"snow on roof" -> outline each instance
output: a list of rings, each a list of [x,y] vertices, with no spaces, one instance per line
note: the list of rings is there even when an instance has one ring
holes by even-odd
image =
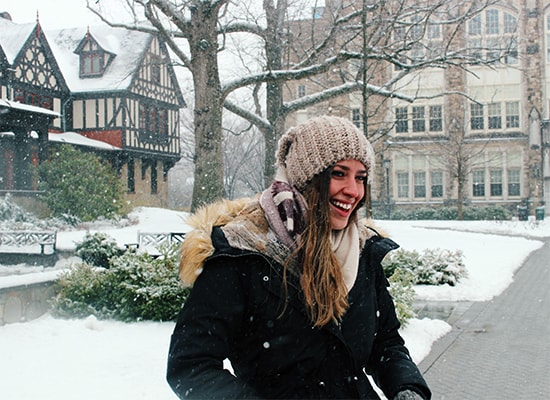
[[[98,25],[89,27],[80,27],[55,30],[43,30],[56,61],[70,90],[76,93],[81,92],[123,90],[130,87],[132,79],[140,65],[142,57],[150,42],[152,35],[147,33],[119,28],[114,28],[107,25]],[[103,76],[83,79],[79,77],[80,64],[79,55],[74,53],[81,41],[85,38],[88,31],[104,50],[115,55],[113,61],[107,68]],[[36,23],[17,24],[7,19],[0,17],[0,46],[6,56],[8,63],[12,64],[37,25]]]
[[[64,143],[94,148],[103,150],[114,151],[121,150],[120,148],[104,142],[88,138],[75,132],[55,133],[49,132],[48,139],[52,142]]]
[[[17,24],[7,19],[0,17],[0,46],[4,51],[8,61],[11,65],[36,25],[33,23]]]
[[[119,28],[114,28],[104,25],[105,26],[81,27],[64,29],[53,31],[45,31],[46,37],[56,60],[70,90],[75,93],[81,92],[123,90],[129,88],[133,77],[140,65],[141,59],[152,37],[150,34]],[[114,58],[101,77],[88,78],[82,79],[79,75],[80,64],[79,55],[74,53],[80,43],[89,31],[92,36],[104,50],[114,54]]]
[[[0,99],[0,107],[2,107],[19,110],[37,113],[48,115],[59,118],[60,114],[54,111],[45,108],[39,107],[5,99]]]

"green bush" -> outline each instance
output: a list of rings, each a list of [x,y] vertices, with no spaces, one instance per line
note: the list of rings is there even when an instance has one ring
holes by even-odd
[[[454,287],[462,277],[468,275],[463,262],[463,253],[459,250],[453,252],[449,250],[441,249],[427,249],[421,254],[415,250],[409,251],[401,249],[392,252],[386,256],[382,263],[386,276],[390,276],[400,269],[410,271],[414,277],[414,284],[440,285],[447,284]]]
[[[84,262],[98,267],[109,268],[109,263],[111,258],[122,254],[123,250],[119,248],[115,240],[102,233],[97,233],[91,234],[87,232],[82,242],[76,244],[75,251],[76,255],[81,258]]]
[[[403,209],[399,208],[392,210],[391,219],[396,220],[456,220],[458,216],[458,210],[456,206],[454,207],[427,207],[411,209]],[[513,217],[513,213],[506,208],[498,206],[477,207],[467,206],[463,208],[463,220],[509,220]],[[374,218],[386,218],[386,211],[381,209],[374,209]]]
[[[10,193],[7,193],[4,198],[0,198],[0,221],[13,224],[24,223],[29,222],[33,223],[37,221],[36,217],[26,211],[15,203],[13,201]]]
[[[75,265],[69,272],[63,273],[57,281],[57,285],[59,289],[59,293],[52,301],[52,313],[57,316],[83,318],[91,315],[100,316],[104,318],[110,318],[110,313],[109,309],[110,297],[104,282],[105,269],[98,268],[85,263]]]
[[[466,276],[467,272],[463,263],[463,255],[461,251],[452,252],[448,250],[435,249],[431,250],[426,249],[422,254],[415,250],[409,251],[401,249],[397,249],[386,256],[382,262],[384,273],[390,283],[389,291],[394,301],[397,315],[402,325],[406,325],[409,319],[415,316],[413,305],[415,294],[413,286],[417,284],[438,285],[447,284],[454,286],[462,277]]]
[[[118,214],[122,207],[122,187],[116,172],[110,165],[91,153],[84,153],[69,145],[62,145],[53,149],[47,161],[40,164],[38,171],[40,188],[45,191],[41,198],[47,205],[54,217],[62,217],[68,215],[77,217],[83,221],[92,221],[102,217],[110,218]]]
[[[463,261],[463,253],[459,250],[452,252],[448,250],[440,249],[426,249],[420,259],[420,263],[414,272],[417,284],[436,285],[440,285],[447,284],[454,287],[462,277],[466,276],[466,270]]]
[[[389,253],[383,260],[382,264],[386,277],[390,277],[399,269],[403,270],[414,271],[421,262],[420,259],[420,254],[416,251],[406,251],[400,248],[396,250]]]
[[[396,269],[388,279],[390,284],[389,291],[394,301],[397,316],[402,326],[406,326],[409,320],[415,317],[416,315],[413,309],[413,305],[415,297],[415,293],[413,285],[414,280],[414,276],[410,271],[403,269]]]
[[[178,276],[178,263],[179,245],[164,250],[159,258],[154,258],[147,254],[138,254],[132,251],[128,251],[121,255],[110,258],[109,269],[94,267],[86,263],[80,264],[61,276],[58,281],[59,293],[53,301],[53,314],[63,317],[84,317],[91,315],[104,319],[108,318],[126,321],[148,320],[161,321],[175,320],[190,290],[181,285]]]

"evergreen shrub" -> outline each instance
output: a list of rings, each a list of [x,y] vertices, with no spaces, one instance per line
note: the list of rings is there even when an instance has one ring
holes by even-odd
[[[113,257],[122,255],[123,250],[119,248],[115,240],[104,233],[97,233],[91,234],[87,232],[82,242],[76,244],[75,251],[76,255],[81,258],[84,262],[97,267],[109,268],[110,259]]]
[[[126,251],[122,254],[109,258],[109,269],[97,267],[85,262],[78,264],[58,278],[59,293],[53,301],[53,314],[60,317],[81,318],[93,315],[101,319],[115,319],[125,321],[136,321],[143,320],[164,321],[175,320],[189,292],[189,288],[184,288],[178,277],[179,246],[175,245],[161,250],[161,256],[154,258],[147,254],[139,254],[134,251]]]
[[[409,320],[415,317],[416,315],[413,309],[413,305],[415,297],[415,293],[413,285],[414,279],[414,275],[409,270],[401,269],[395,269],[393,273],[389,276],[388,280],[390,284],[389,291],[394,301],[397,316],[402,326],[406,326]]]
[[[0,221],[4,223],[9,223],[13,225],[16,225],[20,223],[34,222],[38,219],[13,202],[11,194],[7,193],[4,198],[0,198]]]
[[[41,199],[46,203],[54,217],[61,217],[68,219],[67,214],[78,218],[83,221],[92,221],[102,217],[110,218],[119,214],[122,208],[122,186],[115,171],[110,164],[91,153],[82,152],[69,145],[63,145],[53,148],[47,160],[40,164],[38,168],[39,183],[40,189],[44,191]]]
[[[447,284],[454,287],[463,277],[467,276],[467,271],[464,265],[462,251],[458,250],[454,252],[444,249],[427,249],[421,254],[414,250],[410,251],[402,249],[397,249],[386,256],[382,263],[386,276],[390,276],[400,269],[407,270],[414,276],[413,284],[440,285]]]
[[[457,220],[458,216],[458,211],[457,207],[422,207],[424,208],[406,209],[399,208],[392,210],[391,219],[396,220]],[[496,220],[500,221],[509,220],[515,215],[507,208],[499,206],[476,207],[467,206],[463,208],[463,220]],[[385,218],[385,211],[374,209],[374,218]]]

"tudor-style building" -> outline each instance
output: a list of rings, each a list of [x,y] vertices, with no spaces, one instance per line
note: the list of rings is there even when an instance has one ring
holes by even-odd
[[[366,107],[371,111],[377,110],[367,122],[367,130],[375,144],[378,166],[372,188],[373,204],[406,208],[457,204],[458,199],[457,167],[465,172],[463,204],[478,206],[500,205],[515,211],[518,205],[528,206],[530,215],[535,215],[538,207],[550,204],[550,2],[543,1],[499,0],[493,3],[455,33],[453,44],[460,48],[471,48],[470,54],[482,60],[500,58],[499,64],[471,66],[468,71],[452,68],[443,69],[429,68],[417,74],[407,82],[401,79],[398,87],[386,87],[406,96],[421,98],[411,103],[398,98],[370,97]],[[351,118],[358,126],[363,127],[362,114],[363,102],[360,94],[352,93],[294,113],[286,122],[291,125],[315,115],[330,113]],[[425,47],[419,46],[409,51],[410,60],[424,58],[423,51],[435,50],[445,39],[445,28],[435,24],[427,30]],[[286,99],[293,99],[314,93],[327,81],[338,78],[329,74],[323,79],[298,81],[287,86]],[[382,78],[379,82],[388,82],[402,71],[389,63],[371,61],[370,70],[377,70]],[[318,9],[315,18],[322,20],[329,7],[354,6],[354,1],[325,0],[326,9]],[[434,95],[442,92],[467,94],[439,97]],[[352,74],[358,70],[351,62],[348,69]],[[300,21],[302,27],[308,21]]]
[[[27,194],[37,191],[36,180],[31,177],[32,167],[43,159],[47,146],[60,141],[55,135],[70,132],[83,136],[91,142],[98,141],[111,145],[108,150],[92,145],[90,149],[109,159],[117,169],[127,190],[126,199],[132,205],[166,206],[168,199],[168,172],[180,158],[180,135],[179,112],[185,105],[166,45],[160,37],[145,33],[104,26],[84,27],[44,31],[39,23],[21,24],[14,23],[6,12],[0,15],[0,100],[0,189],[0,193]],[[38,127],[16,116],[24,111],[43,123]],[[86,140],[75,140],[75,145],[86,146]],[[75,138],[72,133],[64,138]]]

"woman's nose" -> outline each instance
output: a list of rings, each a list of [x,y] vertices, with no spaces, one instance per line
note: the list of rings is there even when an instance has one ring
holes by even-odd
[[[343,193],[351,197],[357,197],[359,193],[358,184],[355,179],[347,179],[343,188]]]

